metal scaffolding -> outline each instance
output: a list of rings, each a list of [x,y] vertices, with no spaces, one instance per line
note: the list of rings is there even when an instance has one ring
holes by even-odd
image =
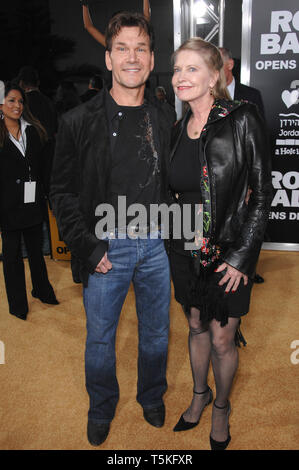
[[[186,40],[191,37],[200,37],[215,44],[220,47],[223,46],[224,26],[225,0],[173,0],[174,41],[174,51]],[[182,114],[182,104],[176,97],[176,110],[179,119]]]

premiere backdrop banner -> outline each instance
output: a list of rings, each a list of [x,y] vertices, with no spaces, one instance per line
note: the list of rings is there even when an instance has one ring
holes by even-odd
[[[294,249],[294,246],[286,244],[296,244],[295,249],[299,249],[299,0],[243,0],[242,62],[241,81],[246,84],[259,89],[262,95],[265,106],[266,119],[270,134],[270,143],[272,158],[272,179],[274,191],[269,222],[265,241],[284,244],[284,249]]]
[[[51,247],[51,251],[52,259],[57,260],[71,260],[71,254],[68,248],[64,242],[60,238],[58,229],[55,216],[50,208],[48,207],[49,224],[50,228]]]

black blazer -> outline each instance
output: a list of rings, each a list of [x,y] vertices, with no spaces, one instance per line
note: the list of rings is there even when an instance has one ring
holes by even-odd
[[[235,87],[234,100],[245,100],[254,104],[256,104],[263,118],[265,118],[264,107],[262,97],[260,91],[252,87],[247,86],[236,81],[235,83]]]
[[[42,170],[43,162],[43,147],[36,129],[32,126],[27,126],[26,130],[27,142],[25,158],[11,140],[7,138],[2,148],[0,148],[0,226],[2,230],[16,230],[26,228],[43,222],[43,213],[45,200],[44,196]],[[34,203],[24,203],[24,183],[29,180],[29,165],[31,173],[31,180],[36,182],[36,197]]]

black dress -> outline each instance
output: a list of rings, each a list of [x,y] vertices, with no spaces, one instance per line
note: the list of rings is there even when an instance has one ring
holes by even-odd
[[[171,240],[169,257],[176,300],[183,305],[187,314],[191,307],[196,307],[200,310],[201,320],[206,321],[216,318],[224,326],[227,322],[227,317],[240,317],[248,313],[252,285],[252,281],[248,279],[248,283],[245,287],[242,279],[236,292],[225,294],[226,285],[218,286],[219,282],[227,270],[218,273],[214,270],[222,263],[221,256],[206,270],[202,265],[199,272],[195,265],[195,261],[190,250],[185,249],[185,240],[182,233],[182,238],[177,240]],[[198,139],[191,139],[187,136],[187,125],[170,165],[170,186],[178,203],[182,206],[184,204],[193,204],[193,211],[195,204],[202,202],[200,176],[202,169],[202,156],[203,135]]]

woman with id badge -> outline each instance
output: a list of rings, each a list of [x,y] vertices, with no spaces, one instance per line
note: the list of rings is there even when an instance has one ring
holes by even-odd
[[[33,117],[26,105],[26,98],[24,92],[17,84],[7,83],[5,87],[4,96],[0,96],[0,227],[2,235],[3,269],[9,309],[11,314],[21,319],[26,320],[28,309],[24,266],[21,249],[21,237],[23,236],[27,252],[32,282],[32,296],[38,298],[44,303],[59,304],[49,280],[42,250],[42,230],[44,205],[45,201],[42,178],[42,162],[43,147],[47,140],[46,132],[38,120]]]

